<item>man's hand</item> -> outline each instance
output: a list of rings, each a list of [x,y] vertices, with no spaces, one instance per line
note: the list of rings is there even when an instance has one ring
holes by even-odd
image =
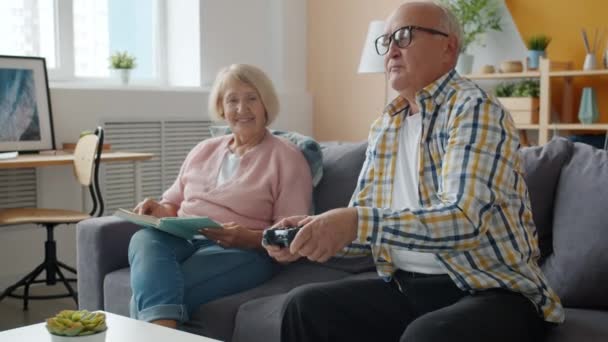
[[[279,262],[285,264],[290,263],[297,260],[302,257],[298,254],[292,254],[288,248],[282,248],[277,246],[273,246],[263,245],[267,252],[269,256],[273,258]]]
[[[209,239],[214,241],[219,245],[225,248],[230,248],[253,249],[261,247],[262,234],[262,230],[254,230],[243,227],[233,222],[222,224],[223,229],[211,228],[204,228],[199,230],[200,233]]]
[[[164,205],[151,198],[146,198],[136,206],[133,210],[134,213],[142,215],[148,215],[160,218],[165,217],[173,217],[177,215],[177,209],[171,205],[167,204]]]
[[[307,257],[310,261],[325,262],[357,238],[358,217],[356,208],[341,208],[329,211],[317,216],[306,217],[297,223],[298,226],[303,225],[290,246],[290,252],[295,255],[297,254]]]
[[[269,256],[273,258],[279,262],[284,264],[292,262],[298,260],[301,256],[298,254],[292,254],[288,248],[283,248],[276,246],[271,246],[263,245],[267,252]],[[282,219],[276,222],[271,228],[288,227],[297,227],[299,222],[300,222],[309,216],[301,215],[299,216],[294,216]]]

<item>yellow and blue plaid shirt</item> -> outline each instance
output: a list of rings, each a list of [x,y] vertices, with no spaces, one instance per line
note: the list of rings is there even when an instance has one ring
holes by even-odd
[[[345,254],[372,253],[379,276],[390,277],[395,271],[390,252],[390,248],[404,248],[414,251],[432,253],[460,289],[470,292],[493,288],[501,288],[521,293],[532,301],[546,321],[563,322],[564,312],[558,297],[548,285],[537,263],[539,255],[536,232],[518,150],[519,142],[515,126],[510,116],[497,102],[472,82],[461,77],[453,70],[418,92],[416,99],[422,118],[418,175],[419,209],[390,209],[400,126],[409,109],[406,99],[399,97],[387,106],[383,115],[373,123],[369,137],[365,160],[350,206],[356,207],[358,212],[358,235],[356,240],[344,250]]]

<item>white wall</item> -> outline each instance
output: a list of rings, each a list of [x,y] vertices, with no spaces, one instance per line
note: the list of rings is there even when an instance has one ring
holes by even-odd
[[[482,40],[483,45],[476,45],[469,48],[469,53],[474,55],[473,72],[478,73],[482,66],[487,65],[494,65],[497,72],[501,62],[509,60],[520,60],[523,64],[522,56],[527,56],[527,49],[519,34],[512,17],[503,1],[501,6],[502,18],[502,32],[489,31]]]
[[[189,88],[102,87],[54,84],[50,87],[56,141],[59,147],[64,142],[75,142],[82,130],[93,128],[106,120],[123,119],[186,119],[206,118],[206,105],[208,89],[220,67],[233,63],[248,63],[258,65],[270,75],[278,89],[282,111],[272,127],[312,135],[312,99],[306,91],[306,0],[208,0],[200,2],[201,21],[185,14],[191,6],[199,6],[199,1],[188,0],[172,8],[167,20],[170,26],[168,34],[170,52],[165,55],[172,62],[168,69],[170,75],[169,80],[173,85],[203,85]],[[0,229],[0,290],[17,280],[43,260],[43,243],[46,237],[43,229],[29,226]],[[80,209],[82,196],[69,167],[58,166],[38,169],[38,205],[51,208]],[[59,259],[75,266],[75,231],[73,227],[56,229]],[[200,47],[194,59],[189,54],[197,52],[196,42],[191,42],[194,36],[199,36]],[[194,28],[199,27],[200,32],[189,32]],[[187,30],[180,35],[180,30]]]

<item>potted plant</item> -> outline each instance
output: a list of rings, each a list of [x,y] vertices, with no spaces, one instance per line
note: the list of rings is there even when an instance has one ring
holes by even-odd
[[[136,58],[128,53],[127,51],[122,52],[118,51],[110,56],[110,66],[111,68],[120,72],[120,77],[123,85],[129,84],[130,74],[130,70],[136,67],[136,63],[135,62]]]
[[[46,327],[50,334],[52,342],[104,342],[107,328],[105,320],[105,314],[101,312],[90,312],[86,310],[63,310],[54,317],[46,319]]]
[[[516,124],[538,124],[539,112],[539,104],[540,86],[538,81],[530,80],[526,80],[516,83],[503,83],[497,86],[495,90],[495,93],[503,107],[509,111],[513,119]]]
[[[540,57],[546,57],[546,49],[550,42],[551,42],[551,38],[543,34],[539,34],[530,37],[527,41],[528,52],[527,65],[529,70],[534,70],[538,69],[539,65],[539,61]]]
[[[449,8],[454,14],[462,27],[463,32],[458,63],[455,69],[461,74],[466,74],[471,73],[473,64],[473,56],[467,53],[468,48],[474,44],[479,43],[481,36],[490,30],[502,31],[501,24],[500,0],[441,0],[441,2]]]

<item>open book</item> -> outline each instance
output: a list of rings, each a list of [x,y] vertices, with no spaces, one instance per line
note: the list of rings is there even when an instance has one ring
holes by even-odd
[[[155,228],[178,237],[188,240],[204,238],[204,236],[199,233],[199,229],[204,228],[223,228],[220,224],[207,217],[169,217],[159,218],[147,215],[140,215],[125,209],[118,209],[113,215],[142,226]]]

